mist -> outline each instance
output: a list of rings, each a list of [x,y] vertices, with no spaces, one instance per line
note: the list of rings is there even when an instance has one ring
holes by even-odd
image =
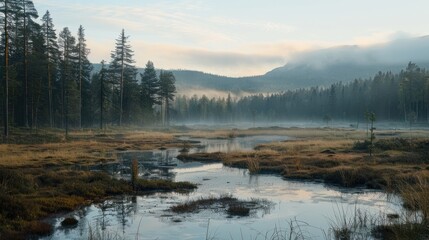
[[[394,65],[407,63],[410,61],[421,64],[425,64],[429,62],[429,36],[425,36],[414,38],[406,36],[401,37],[385,43],[377,44],[366,46],[352,45],[348,45],[312,51],[298,53],[292,56],[288,64],[295,65],[306,65],[316,69],[322,69],[331,66],[331,65],[348,63],[360,65],[369,65],[376,64],[387,65],[389,64]]]
[[[263,75],[257,76],[235,78],[210,74],[196,71],[182,70],[174,70],[176,76],[178,89],[209,89],[224,92],[240,93],[240,92],[256,94],[261,93],[275,93],[303,88],[309,88],[319,86],[324,87],[328,87],[332,84],[339,82],[347,83],[357,79],[364,79],[372,77],[380,71],[385,72],[399,73],[411,61],[423,68],[429,68],[429,37],[408,38],[394,39],[387,43],[364,46],[353,45],[336,47],[312,51],[308,51],[295,54],[288,59],[287,64],[274,69]]]

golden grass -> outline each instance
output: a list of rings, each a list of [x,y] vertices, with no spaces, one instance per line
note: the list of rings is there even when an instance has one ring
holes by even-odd
[[[175,140],[175,136],[169,133],[155,132],[131,131],[124,134],[119,134],[114,132],[105,134],[99,134],[93,131],[75,131],[70,134],[70,140],[47,143],[17,144],[0,144],[0,166],[17,167],[38,167],[50,165],[68,165],[73,164],[90,165],[108,161],[114,161],[115,157],[114,152],[128,150],[150,150],[162,147],[177,147],[183,144],[179,141]]]
[[[208,154],[191,154],[184,158],[196,160],[203,159],[220,161],[229,166],[248,168],[251,173],[264,172],[278,172],[287,178],[310,179],[308,180],[323,179],[328,182],[345,186],[352,187],[360,185],[375,188],[387,188],[391,184],[396,184],[398,179],[405,179],[413,175],[429,172],[429,161],[424,161],[429,150],[421,147],[427,139],[428,131],[413,131],[414,136],[426,136],[426,138],[407,139],[405,142],[412,146],[409,150],[403,148],[397,149],[377,150],[373,157],[369,157],[367,151],[354,150],[354,145],[357,141],[366,139],[366,132],[357,130],[324,128],[320,129],[292,129],[267,129],[235,130],[238,136],[243,135],[257,135],[270,134],[290,136],[295,138],[294,140],[273,142],[257,146],[255,151]],[[377,139],[387,148],[403,142],[394,140],[409,135],[407,131],[378,131]],[[209,132],[206,136],[210,137],[228,134],[227,130]],[[201,131],[196,134],[203,134]]]

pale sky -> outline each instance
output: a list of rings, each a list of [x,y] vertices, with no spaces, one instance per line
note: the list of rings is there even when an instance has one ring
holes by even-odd
[[[386,42],[398,38],[422,36],[429,34],[429,1],[423,0],[399,1],[395,0],[244,0],[33,0],[41,18],[49,9],[58,33],[65,26],[76,34],[80,24],[86,29],[86,37],[91,53],[89,57],[91,61],[96,63],[102,60],[110,61],[110,53],[114,47],[115,41],[123,28],[130,37],[130,43],[135,53],[136,66],[143,67],[149,59],[154,62],[155,67],[167,69],[189,69],[229,76],[239,76],[258,75],[285,64],[292,59],[294,54],[304,51],[341,45],[367,45]]]

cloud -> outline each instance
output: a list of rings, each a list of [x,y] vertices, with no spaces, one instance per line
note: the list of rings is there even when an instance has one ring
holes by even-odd
[[[152,3],[142,6],[138,4],[131,6],[118,3],[101,5],[96,3],[81,4],[74,2],[68,2],[59,5],[51,0],[38,0],[44,5],[58,8],[63,13],[79,13],[80,21],[85,25],[94,26],[95,31],[111,31],[112,29],[120,29],[125,28],[131,35],[161,39],[166,39],[170,41],[183,42],[187,42],[191,44],[199,43],[200,44],[214,43],[218,44],[232,40],[230,35],[211,26],[210,21],[202,15],[194,14],[198,9],[197,1],[192,1],[158,2]],[[76,19],[69,19],[70,22],[76,22]]]
[[[370,34],[365,36],[361,36],[354,39],[353,42],[354,43],[361,46],[369,46],[382,43],[386,43],[392,41],[410,38],[419,36],[417,35],[419,34],[408,33],[410,32],[398,31],[375,31]]]
[[[377,40],[375,44],[367,45],[352,45],[338,46],[319,50],[303,52],[298,52],[292,56],[292,64],[305,64],[318,69],[334,64],[355,64],[360,65],[383,64],[405,64],[410,61],[418,63],[426,63],[429,55],[429,37],[416,37],[412,34],[401,32],[396,33],[384,34],[386,42],[380,44]]]
[[[210,51],[198,48],[192,48],[175,45],[146,43],[142,41],[134,41],[134,47],[142,53],[136,53],[136,60],[140,63],[146,63],[150,58],[159,68],[176,69],[184,69],[199,70],[221,75],[234,76],[239,76],[260,75],[274,68],[285,64],[285,58],[278,54],[265,54],[255,51],[246,53],[231,51]]]
[[[341,43],[316,40],[301,41],[297,40],[283,41],[283,39],[300,39],[292,37],[303,32],[314,34],[314,39],[318,38],[317,34],[309,31],[297,22],[295,26],[284,21],[275,21],[276,18],[261,18],[239,14],[225,14],[208,9],[207,2],[196,0],[166,0],[162,1],[150,0],[145,1],[131,0],[126,1],[100,0],[89,1],[79,0],[72,1],[58,0],[35,0],[35,5],[42,4],[46,7],[51,7],[56,9],[52,12],[55,25],[59,16],[59,25],[68,26],[72,29],[77,29],[76,25],[81,24],[87,29],[86,33],[88,46],[91,50],[90,61],[97,62],[103,60],[110,61],[110,52],[114,49],[115,40],[123,27],[130,38],[130,43],[135,53],[135,59],[138,66],[143,66],[148,60],[152,60],[157,67],[168,69],[184,69],[199,70],[221,75],[238,76],[260,75],[282,65],[292,61],[309,60],[311,56],[315,56],[313,64],[319,66],[331,61],[348,61],[351,54],[359,62],[365,62],[375,59],[373,54],[351,47],[329,51],[325,54],[323,50],[314,53],[315,50],[332,47]],[[375,30],[367,36],[357,37],[350,42],[367,48],[377,43],[384,43],[394,40],[403,39],[413,35],[405,32],[383,31]]]

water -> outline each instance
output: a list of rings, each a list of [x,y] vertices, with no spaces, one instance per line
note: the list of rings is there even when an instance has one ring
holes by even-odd
[[[401,211],[399,199],[390,199],[382,192],[359,189],[351,190],[328,187],[322,184],[296,181],[286,181],[276,175],[252,175],[246,170],[226,167],[221,164],[183,163],[175,158],[179,149],[170,149],[165,151],[145,152],[128,152],[120,155],[124,163],[134,158],[139,160],[142,177],[153,178],[166,178],[178,181],[189,181],[199,184],[198,190],[186,195],[175,193],[161,193],[143,196],[124,196],[106,201],[100,204],[95,204],[70,214],[81,220],[75,229],[61,229],[60,223],[64,216],[53,220],[56,227],[55,233],[47,239],[88,239],[88,232],[90,231],[121,239],[203,239],[207,236],[211,239],[262,239],[276,231],[288,230],[289,222],[300,225],[307,237],[314,239],[323,239],[332,224],[345,213],[351,215],[358,209],[363,213],[373,216],[385,215],[387,213],[395,213]],[[240,199],[247,200],[257,198],[271,201],[270,207],[253,212],[249,217],[229,217],[222,211],[201,211],[197,213],[175,214],[167,210],[173,205],[202,197],[225,195],[230,194]],[[232,140],[205,140],[201,143],[206,146],[193,151],[230,151],[251,149],[256,144],[268,141],[280,141],[286,139],[278,136],[256,136],[247,138],[239,138]],[[127,177],[126,163],[109,168],[115,175]]]

